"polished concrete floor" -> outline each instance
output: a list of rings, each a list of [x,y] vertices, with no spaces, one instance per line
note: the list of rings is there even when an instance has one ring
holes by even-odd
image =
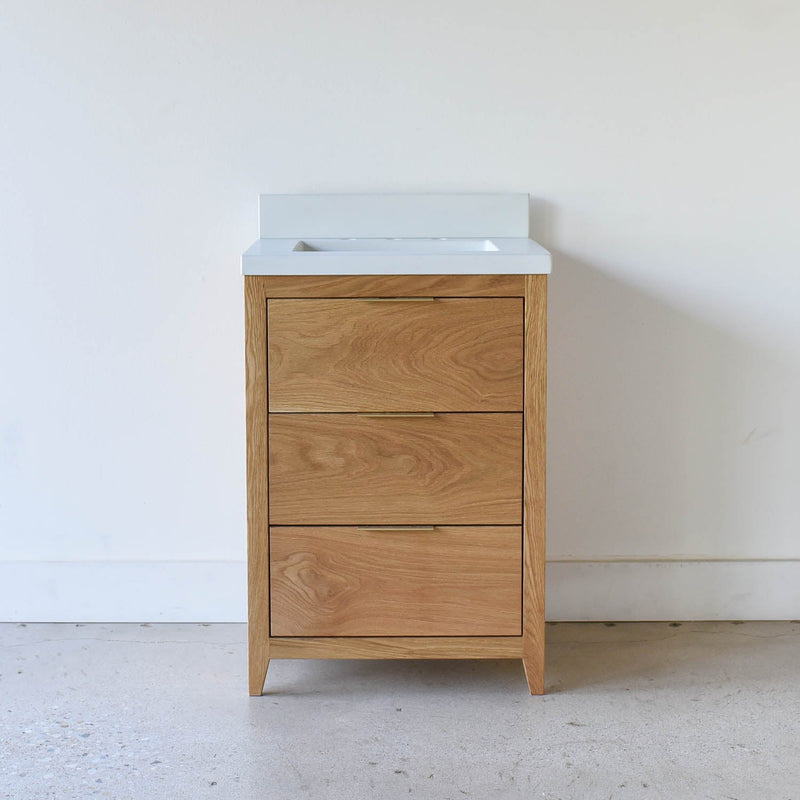
[[[244,625],[0,625],[0,798],[34,800],[100,797],[118,800],[242,799],[277,800],[359,800],[497,798],[609,800],[627,798],[795,800],[800,797],[800,623],[792,622],[711,623],[549,624],[546,697],[528,696],[520,662],[328,662],[272,661],[263,698],[246,696]]]

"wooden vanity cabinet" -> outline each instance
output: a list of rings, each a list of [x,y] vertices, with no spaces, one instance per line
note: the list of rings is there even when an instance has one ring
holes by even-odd
[[[546,274],[529,275],[365,276],[318,277],[245,275],[248,517],[249,693],[261,695],[270,658],[521,658],[531,693],[544,692],[545,409],[546,397]]]

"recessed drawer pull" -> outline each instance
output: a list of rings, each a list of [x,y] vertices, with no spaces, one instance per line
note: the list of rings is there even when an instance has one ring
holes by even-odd
[[[413,417],[428,418],[435,417],[435,412],[357,412],[356,416],[370,418],[406,418]]]
[[[358,530],[371,531],[426,531],[434,531],[436,526],[430,525],[364,525],[362,526],[357,526]]]
[[[360,302],[433,302],[436,298],[424,296],[426,297],[372,297],[350,298],[353,300]]]

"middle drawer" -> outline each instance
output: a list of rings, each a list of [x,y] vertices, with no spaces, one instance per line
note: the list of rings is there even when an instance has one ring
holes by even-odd
[[[517,524],[521,523],[522,461],[522,413],[438,413],[430,416],[374,417],[348,414],[269,414],[269,509],[271,525],[444,524]]]

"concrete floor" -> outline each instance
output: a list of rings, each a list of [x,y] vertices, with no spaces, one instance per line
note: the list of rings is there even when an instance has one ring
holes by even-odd
[[[267,696],[250,699],[246,694],[244,625],[0,625],[0,798],[35,800],[101,797],[119,800],[241,799],[388,800],[411,797],[451,800],[466,798],[585,798],[789,800],[800,797],[800,624],[785,622],[737,623],[549,624],[546,697],[528,696],[520,662],[328,662],[272,661],[267,679]]]

